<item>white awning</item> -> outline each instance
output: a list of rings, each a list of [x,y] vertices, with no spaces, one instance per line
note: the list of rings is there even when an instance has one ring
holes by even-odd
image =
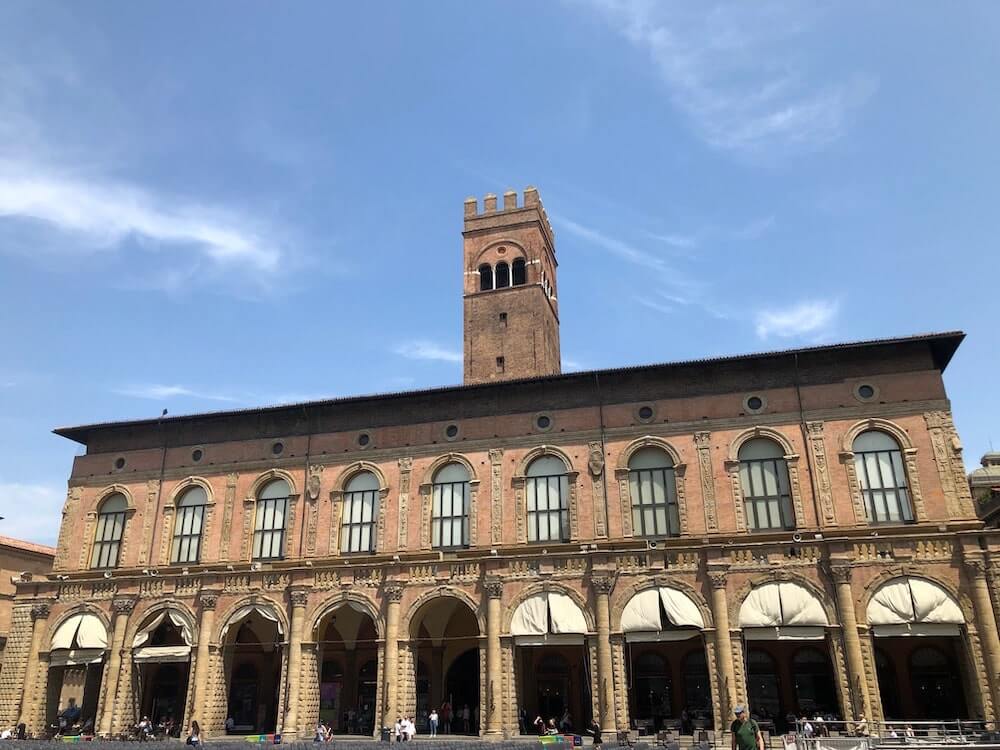
[[[269,606],[262,604],[248,604],[240,608],[231,616],[221,632],[221,640],[225,639],[230,627],[234,624],[239,622],[248,616],[255,613],[259,615],[265,619],[276,623],[278,634],[284,636],[283,627],[281,622],[276,613],[273,612]]]
[[[87,613],[80,613],[69,618],[60,625],[53,636],[50,647],[51,651],[66,649],[106,649],[108,645],[107,633],[105,627],[99,618],[95,615]]]
[[[621,623],[622,631],[626,633],[658,631],[664,631],[670,628],[704,628],[704,621],[698,607],[687,594],[671,587],[661,587],[657,589],[649,589],[640,592],[631,598],[623,611]],[[661,606],[666,618],[666,623],[661,613]],[[683,638],[692,637],[685,634]]]
[[[867,623],[875,628],[875,635],[909,635],[926,634],[940,630],[942,634],[957,634],[965,621],[961,608],[952,596],[940,586],[924,579],[902,576],[886,582],[874,594],[867,607]],[[948,626],[943,628],[933,628],[928,632],[925,626]]]
[[[701,631],[691,628],[682,628],[674,630],[648,631],[635,631],[625,633],[625,641],[631,643],[658,642],[667,642],[682,641],[697,637],[701,635]]]
[[[780,626],[778,627],[751,627],[743,629],[744,640],[824,640],[826,631],[822,626]]]
[[[774,582],[755,587],[747,596],[741,606],[739,617],[740,628],[755,628],[824,627],[828,626],[829,622],[822,604],[815,595],[799,584],[788,582]]]
[[[105,653],[105,649],[60,649],[50,652],[49,667],[86,665],[101,662]]]
[[[514,642],[516,646],[547,646],[570,645],[583,645],[585,638],[583,634],[568,633],[566,634],[548,634],[528,635],[514,636]]]
[[[193,644],[193,639],[191,631],[185,619],[178,613],[172,610],[163,610],[153,620],[137,633],[133,641],[133,649],[141,647],[148,641],[152,634],[169,615],[170,620],[179,630],[185,643],[189,646]]]
[[[555,592],[542,592],[529,597],[518,606],[513,615],[511,623],[511,636],[541,636],[549,634],[561,635],[570,634],[583,634],[587,632],[586,620],[581,610],[569,596]]]
[[[190,659],[191,649],[191,645],[185,645],[181,646],[175,646],[143,647],[132,650],[132,660],[139,663],[148,662],[186,662]]]

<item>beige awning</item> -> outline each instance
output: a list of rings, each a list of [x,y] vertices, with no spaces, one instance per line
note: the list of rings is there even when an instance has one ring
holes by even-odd
[[[142,663],[147,662],[157,662],[161,663],[174,662],[186,662],[190,659],[191,649],[191,645],[184,645],[182,646],[164,646],[154,647],[150,646],[133,649],[132,658],[134,662]]]
[[[259,615],[265,619],[276,623],[278,635],[284,635],[282,623],[276,614],[267,605],[257,604],[249,604],[241,607],[231,616],[221,632],[221,636],[220,640],[224,640],[229,629],[232,625],[239,622],[248,616],[255,613]]]
[[[587,624],[583,613],[570,596],[556,592],[541,592],[530,597],[521,603],[514,612],[511,623],[511,636],[532,636],[582,634],[587,633]]]
[[[137,633],[133,641],[133,650],[141,647],[147,642],[154,632],[168,616],[171,622],[180,630],[184,642],[190,647],[193,642],[193,637],[190,629],[185,619],[178,613],[172,610],[163,610],[153,620]]]
[[[61,649],[50,652],[49,667],[88,665],[101,662],[105,653],[105,649],[93,648],[95,649]]]
[[[59,626],[52,638],[50,650],[91,649],[106,649],[108,645],[107,632],[104,625],[96,615],[88,613],[80,613],[69,618]]]
[[[622,631],[628,634],[642,633],[659,631],[668,632],[670,628],[704,628],[704,621],[699,608],[686,593],[670,587],[661,587],[657,589],[649,589],[640,592],[631,598],[623,611],[621,623]],[[692,637],[693,633],[680,636],[684,638]]]
[[[880,586],[869,602],[867,609],[867,623],[873,627],[875,635],[957,635],[965,621],[961,608],[955,599],[938,584],[919,578],[903,576],[891,580]]]
[[[748,594],[740,608],[739,625],[744,631],[744,637],[750,640],[810,640],[823,638],[829,622],[823,605],[814,594],[799,584],[788,582],[773,582],[756,587]]]

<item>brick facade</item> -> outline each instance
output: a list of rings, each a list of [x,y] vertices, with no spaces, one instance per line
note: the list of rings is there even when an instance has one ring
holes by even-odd
[[[962,474],[961,453],[941,375],[963,336],[948,334],[559,376],[557,344],[541,357],[503,348],[524,379],[491,378],[475,363],[494,356],[497,337],[482,334],[466,306],[466,386],[249,411],[69,428],[58,432],[88,447],[74,462],[56,561],[57,576],[19,586],[11,637],[0,678],[0,723],[26,716],[35,732],[56,706],[42,706],[54,633],[69,617],[92,612],[107,630],[106,670],[95,722],[110,734],[121,732],[143,707],[135,642],[161,611],[171,610],[189,633],[182,714],[213,734],[221,733],[249,659],[277,680],[262,710],[274,710],[273,729],[306,737],[335,693],[372,715],[366,729],[439,703],[452,683],[470,692],[479,733],[494,737],[518,732],[518,708],[545,700],[537,668],[555,669],[546,686],[568,686],[578,722],[592,711],[607,730],[630,727],[637,718],[635,645],[677,661],[681,652],[664,635],[639,638],[623,624],[630,601],[651,588],[669,589],[692,604],[702,624],[682,650],[694,667],[669,666],[675,677],[670,715],[701,694],[709,723],[724,727],[733,703],[763,698],[750,678],[760,660],[798,649],[752,639],[740,621],[747,596],[770,582],[788,583],[818,602],[825,623],[806,645],[826,660],[834,713],[846,718],[885,716],[876,664],[887,640],[869,620],[868,605],[880,586],[904,576],[930,582],[961,611],[962,622],[940,637],[957,665],[967,716],[995,719],[1000,644],[996,632],[998,538],[978,520]],[[551,233],[535,193],[528,192],[522,209],[505,196],[503,211],[466,204],[465,295],[476,297],[473,274],[484,248],[548,249],[552,290],[556,278]],[[869,524],[853,452],[855,436],[872,429],[896,441],[914,515],[913,523]],[[744,504],[740,448],[761,438],[776,446],[788,477],[789,529],[754,530]],[[630,460],[652,448],[669,461],[679,524],[675,534],[644,537],[633,521]],[[533,461],[546,456],[565,466],[565,536],[532,543]],[[468,474],[468,545],[438,550],[434,543],[437,471],[454,464]],[[276,478],[289,488],[281,559],[252,560],[260,494]],[[365,471],[374,477],[374,552],[349,552],[340,539],[353,479]],[[106,572],[89,569],[102,502],[117,494],[125,497],[125,527],[118,566]],[[206,492],[199,562],[171,564],[179,503],[192,486]],[[581,632],[553,630],[534,639],[514,630],[519,604],[557,598],[581,617]],[[526,286],[483,293],[483,299],[524,298],[556,323],[554,300],[536,304],[531,264]],[[478,675],[450,671],[471,648]],[[30,606],[42,598],[49,602],[33,632]],[[768,698],[793,711],[787,684]],[[893,648],[911,651],[918,639],[895,638]],[[787,676],[794,667],[779,660],[776,673]]]

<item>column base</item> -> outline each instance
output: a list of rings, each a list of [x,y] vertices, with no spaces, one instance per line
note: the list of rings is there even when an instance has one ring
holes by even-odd
[[[500,741],[505,739],[505,733],[499,729],[486,729],[480,735],[481,739],[493,741]]]

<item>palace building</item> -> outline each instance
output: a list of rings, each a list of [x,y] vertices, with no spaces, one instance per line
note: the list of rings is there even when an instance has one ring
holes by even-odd
[[[0,678],[0,723],[41,731],[73,697],[101,735],[117,734],[144,715],[199,723],[210,736],[230,731],[307,737],[321,718],[340,731],[370,734],[404,714],[423,724],[430,708],[451,704],[453,730],[467,730],[493,739],[520,732],[519,716],[569,717],[578,728],[594,716],[607,731],[672,726],[684,716],[695,728],[727,728],[734,703],[745,703],[780,730],[788,713],[875,719],[996,718],[1000,705],[1000,648],[996,617],[1000,536],[977,518],[942,377],[964,334],[946,333],[561,375],[555,237],[535,189],[465,201],[463,241],[464,385],[282,406],[57,429],[56,433],[85,447],[73,464],[52,574],[18,580]]]

